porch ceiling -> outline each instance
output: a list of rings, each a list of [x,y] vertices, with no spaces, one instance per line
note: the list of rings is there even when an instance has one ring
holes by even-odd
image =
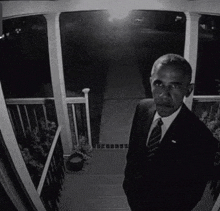
[[[113,0],[115,1],[103,0],[104,1],[90,0],[89,2],[85,0],[68,0],[46,1],[38,1],[3,1],[1,2],[3,10],[2,12],[2,16],[5,17],[19,16],[23,15],[38,14],[57,13],[65,11],[95,10],[101,10],[119,8],[125,8],[129,10],[133,9],[150,10],[162,10],[191,12],[220,14],[220,2],[217,0],[208,1],[210,0],[147,0],[149,1],[138,0],[134,1],[130,0],[125,1],[121,1]]]

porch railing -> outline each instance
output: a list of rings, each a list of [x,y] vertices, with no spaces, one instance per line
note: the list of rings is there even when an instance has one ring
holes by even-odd
[[[9,116],[16,136],[21,135],[26,137],[27,129],[31,130],[34,128],[39,128],[40,121],[44,121],[46,128],[49,121],[57,122],[56,113],[54,103],[54,98],[11,98],[9,99],[5,99],[8,111]],[[92,147],[91,129],[90,122],[89,104],[88,95],[90,89],[86,88],[81,91],[84,93],[84,97],[66,97],[66,104],[67,104],[70,121],[72,137],[72,140],[76,142],[74,145],[79,145],[80,136],[86,136],[88,140],[88,144]]]
[[[208,96],[202,95],[200,96],[194,96],[193,99],[194,102],[220,102],[220,96]]]
[[[213,121],[218,120],[220,115],[220,96],[194,96],[193,98],[193,102],[192,111],[206,124]],[[208,124],[207,127],[212,126]],[[220,137],[217,138],[220,140]]]
[[[62,184],[64,179],[64,168],[63,151],[60,137],[61,127],[62,126],[59,126],[54,137],[45,165],[43,171],[38,187],[37,186],[37,191],[45,206],[46,210],[51,211],[58,211],[59,196],[62,188]]]
[[[44,121],[46,126],[47,126],[49,120],[48,119],[48,114],[49,112],[55,114],[54,100],[53,98],[8,98],[10,99],[5,99],[9,116],[16,136],[19,135],[26,137],[28,128],[31,132],[33,128],[35,128],[39,129],[39,127],[40,121]],[[52,120],[50,117],[50,120],[57,122],[56,117],[56,115],[53,115]],[[52,104],[53,108],[46,108],[47,103],[51,107]]]
[[[219,125],[220,109],[220,96],[194,96],[193,101],[193,109],[194,111],[200,119],[206,123],[208,127],[212,132],[215,137],[220,141]],[[216,181],[213,182],[216,183],[216,187],[214,191],[212,189],[212,194],[215,201],[216,198],[216,200],[212,209],[212,211],[219,211],[220,201],[220,193],[219,195],[220,187],[220,180]],[[218,150],[216,154],[216,159],[215,161],[216,165],[219,165],[220,151]]]
[[[54,98],[23,98],[25,99],[17,98],[5,99],[6,104],[10,120],[15,134],[18,139],[22,141],[22,137],[28,139],[30,132],[35,130],[40,131],[43,123],[45,128],[50,128],[50,123],[55,122],[57,126],[58,124],[56,116],[56,111],[54,103]],[[35,187],[45,207],[49,211],[54,211],[58,210],[59,195],[64,177],[64,168],[63,151],[60,134],[62,128],[59,126],[53,139],[40,179],[39,183],[35,183]],[[89,89],[83,89],[84,96],[80,97],[70,97],[66,98],[66,104],[68,111],[73,141],[75,140],[75,145],[79,145],[80,140],[80,136],[87,136],[89,145],[92,147],[89,107],[88,97]]]
[[[88,139],[88,143],[92,149],[91,127],[90,124],[90,118],[89,105],[88,94],[90,90],[89,88],[86,88],[81,91],[84,93],[84,97],[70,97],[66,98],[66,102],[68,107],[68,111],[70,119],[70,124],[72,129],[71,131],[76,140],[76,145],[79,145],[80,140],[80,136],[86,136]],[[72,132],[75,131],[75,133]]]

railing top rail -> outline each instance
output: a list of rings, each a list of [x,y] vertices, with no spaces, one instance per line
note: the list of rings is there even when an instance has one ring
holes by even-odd
[[[45,100],[54,100],[54,98],[7,98],[9,99],[5,99],[6,103],[6,104],[10,105],[21,104],[19,105],[32,104],[44,104],[45,102]],[[75,104],[86,103],[86,98],[84,97],[66,97],[66,102],[71,104]]]
[[[54,100],[54,98],[7,98],[9,99],[5,99],[7,105],[8,104],[44,104],[45,102],[45,100]]]
[[[67,103],[73,104],[77,104],[78,102],[78,104],[82,103],[86,103],[86,101],[85,97],[67,97],[66,100]]]
[[[44,98],[11,98],[5,99],[6,103],[9,104],[44,104],[45,100],[53,100],[55,99],[51,97],[48,97]],[[194,101],[205,102],[209,102],[220,101],[220,95],[196,95],[198,96],[194,96],[193,99]],[[76,104],[77,103],[85,103],[86,101],[85,97],[66,97],[66,102],[71,104],[72,103]]]
[[[193,101],[200,102],[216,102],[220,101],[220,94],[219,96],[217,95],[210,96],[212,95],[209,96],[205,95],[197,95],[199,96],[194,96],[193,99]]]
[[[45,100],[54,100],[54,98],[52,97],[44,97],[42,98],[9,98],[5,99],[7,105],[8,104],[44,104],[45,102]],[[89,88],[85,88],[81,91],[84,93],[84,96],[72,97],[66,97],[66,102],[69,103],[86,103],[86,99],[88,98],[88,94],[90,90]]]
[[[38,194],[40,195],[45,181],[46,177],[50,164],[55,148],[58,140],[59,134],[60,136],[61,128],[63,127],[59,126],[57,130],[52,143],[51,148],[48,155],[43,171],[39,184],[37,190]]]

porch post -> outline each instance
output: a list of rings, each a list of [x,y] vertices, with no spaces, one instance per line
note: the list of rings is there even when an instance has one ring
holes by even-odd
[[[18,175],[18,179],[22,184],[24,188],[24,192],[28,199],[32,205],[33,210],[42,211],[46,211],[46,210],[34,185],[27,169],[20,150],[10,121],[3,94],[1,84],[0,85],[0,128],[4,142],[6,148],[10,156],[16,171]],[[28,209],[24,203],[19,195],[18,190],[13,185],[13,181],[11,181],[7,174],[6,170],[3,169],[4,165],[0,161],[0,181],[7,192],[12,201],[18,210],[25,211]]]
[[[186,24],[185,41],[184,56],[187,61],[191,64],[192,70],[192,83],[195,83],[196,70],[197,62],[198,41],[198,33],[199,21],[200,15],[195,13],[193,13],[185,12],[186,18]],[[189,97],[185,99],[185,103],[188,107],[190,110],[192,107],[194,90]]]
[[[61,127],[62,125],[61,138],[64,152],[64,156],[70,155],[73,146],[72,141],[71,135],[69,118],[68,113],[66,100],[65,81],[64,83],[63,65],[61,45],[60,31],[59,18],[60,13],[51,13],[53,14],[49,14],[45,15],[47,21],[48,39],[49,52],[50,62],[50,67],[52,84],[54,97],[58,123]]]

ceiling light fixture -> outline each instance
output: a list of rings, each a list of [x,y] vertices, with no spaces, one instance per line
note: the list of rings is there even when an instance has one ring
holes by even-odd
[[[110,15],[109,17],[109,21],[112,21],[116,19],[121,20],[127,17],[130,11],[130,9],[126,7],[125,6],[125,5],[120,6],[118,5],[114,5],[116,6],[110,9],[108,9],[109,15]]]

